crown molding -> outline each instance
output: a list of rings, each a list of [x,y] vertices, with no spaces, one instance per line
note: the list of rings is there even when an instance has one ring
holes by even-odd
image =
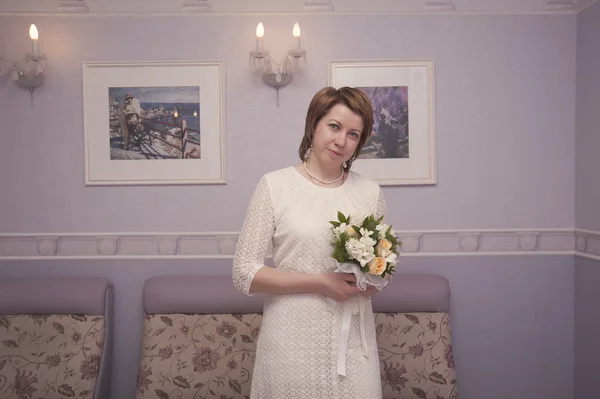
[[[69,1],[53,0],[5,0],[0,3],[0,15],[43,15],[100,16],[174,15],[263,15],[267,14],[284,15],[314,14],[327,15],[411,15],[415,14],[438,15],[540,15],[575,14],[584,10],[600,0],[466,0],[438,1],[416,0],[347,0],[343,1],[329,0],[308,1],[298,0],[261,1],[233,0],[180,0],[176,1],[154,0],[73,0]]]
[[[133,233],[78,233],[0,234],[0,260],[99,259],[109,260],[130,259],[233,259],[239,232],[157,233]],[[593,231],[577,229],[533,229],[495,230],[449,230],[427,231],[395,231],[402,244],[401,257],[507,256],[512,255],[573,255],[600,260],[600,231]]]

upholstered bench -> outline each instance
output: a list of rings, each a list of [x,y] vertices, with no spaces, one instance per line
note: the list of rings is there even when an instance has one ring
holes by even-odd
[[[260,329],[263,297],[259,294],[248,297],[235,290],[230,277],[214,276],[167,276],[147,279],[144,289],[144,321],[141,359],[137,385],[137,398],[236,398],[249,398],[257,339]],[[457,395],[448,310],[450,293],[448,281],[442,276],[419,274],[398,274],[388,288],[373,299],[381,365],[383,398],[410,398],[457,399]]]
[[[448,280],[442,276],[431,274],[397,274],[387,288],[373,297],[372,303],[374,310],[382,379],[383,399],[399,398],[458,399],[457,385],[451,338],[450,320],[448,312],[450,303],[450,289]]]
[[[65,398],[109,399],[110,359],[112,330],[113,293],[111,283],[103,278],[26,278],[0,280],[0,388],[0,397],[19,398],[42,398],[46,399]]]

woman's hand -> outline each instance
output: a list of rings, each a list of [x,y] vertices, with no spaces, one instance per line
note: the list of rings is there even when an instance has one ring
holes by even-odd
[[[376,294],[378,292],[379,292],[377,288],[373,286],[369,285],[365,291],[361,291],[361,295],[362,295],[367,298],[369,298]]]
[[[356,286],[356,278],[353,274],[339,273],[327,273],[320,276],[321,277],[321,286],[319,290],[319,293],[339,302],[345,300],[354,295],[356,295],[363,292]]]

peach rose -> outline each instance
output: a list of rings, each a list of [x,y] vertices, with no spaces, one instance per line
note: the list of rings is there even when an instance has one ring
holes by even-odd
[[[368,265],[369,269],[368,274],[381,275],[386,269],[386,260],[381,257],[376,257],[368,263]]]
[[[352,226],[351,227],[350,225],[346,227],[346,232],[350,238],[356,238],[358,237],[358,233],[354,230]]]
[[[392,246],[392,242],[384,238],[378,241],[375,249],[376,251],[377,256],[382,257],[386,257],[389,253]]]

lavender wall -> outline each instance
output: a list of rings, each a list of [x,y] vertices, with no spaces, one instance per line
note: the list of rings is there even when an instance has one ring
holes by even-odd
[[[326,84],[327,60],[434,57],[436,78],[439,185],[431,187],[386,188],[391,221],[402,229],[518,228],[568,228],[574,226],[574,199],[575,53],[576,15],[559,16],[473,17],[411,16],[302,16],[136,17],[0,17],[0,34],[5,56],[15,59],[29,49],[27,33],[29,24],[35,21],[40,31],[40,47],[48,54],[51,72],[46,84],[35,93],[35,110],[29,108],[29,95],[6,76],[0,82],[0,115],[4,145],[0,149],[0,169],[19,173],[0,173],[4,210],[0,215],[1,232],[238,231],[247,201],[261,174],[295,162],[307,105],[314,91]],[[176,60],[181,59],[222,59],[226,62],[227,186],[155,187],[84,187],[81,62],[85,60]],[[292,24],[299,20],[308,52],[307,64],[289,87],[281,90],[281,107],[275,107],[275,93],[248,71],[248,51],[254,44],[254,29],[259,18],[267,28],[266,44],[275,55],[283,53],[290,43]]]
[[[0,233],[33,232],[104,232],[239,231],[247,202],[261,173],[295,163],[305,109],[313,93],[326,83],[327,60],[433,57],[436,65],[438,185],[433,187],[385,187],[391,222],[400,230],[484,228],[572,228],[575,223],[575,195],[573,187],[575,158],[576,16],[463,17],[383,16],[261,16],[267,30],[266,44],[276,54],[284,54],[294,21],[301,23],[308,62],[291,85],[281,91],[281,107],[275,108],[274,93],[248,72],[248,57],[258,16],[180,17],[5,17],[0,17],[0,54],[15,60],[29,48],[26,32],[31,21],[39,25],[42,49],[50,58],[51,73],[45,85],[35,93],[35,109],[29,109],[29,96],[6,76],[0,78],[0,112],[2,145],[0,151]],[[227,186],[84,187],[81,61],[172,60],[180,59],[223,59],[226,65]],[[461,399],[514,397],[569,399],[573,392],[573,258],[557,256],[483,257],[463,258],[405,258],[403,270],[440,272],[450,278],[453,291],[453,326]],[[141,321],[141,288],[144,278],[167,273],[230,274],[231,261],[49,261],[0,262],[0,275],[95,275],[109,277],[116,285],[117,337],[115,351],[113,398],[133,398],[140,342]]]
[[[598,395],[597,377],[598,361],[600,354],[600,345],[597,332],[600,327],[600,312],[597,307],[600,302],[600,262],[595,260],[580,258],[575,258],[575,296],[575,327],[574,331],[575,347],[575,373],[574,382],[576,399],[596,399]]]
[[[600,79],[598,72],[600,68],[600,53],[597,46],[600,41],[600,4],[597,3],[579,15],[577,24],[577,92],[576,159],[576,226],[581,229],[600,230],[600,176],[598,172],[600,165],[598,154],[600,147]],[[588,259],[579,258],[575,259],[575,398],[580,399],[594,399],[598,397],[598,390],[594,374],[597,369],[597,360],[600,356],[600,343],[595,332],[600,328],[600,312],[598,308],[600,301],[600,261]]]
[[[576,226],[581,229],[600,230],[600,213],[598,209],[600,202],[600,175],[598,171],[600,167],[600,160],[597,155],[600,144],[600,79],[598,75],[600,68],[600,51],[598,51],[598,43],[600,39],[600,5],[598,3],[579,14],[577,24],[577,96],[576,119],[576,173],[575,177],[576,187]]]

